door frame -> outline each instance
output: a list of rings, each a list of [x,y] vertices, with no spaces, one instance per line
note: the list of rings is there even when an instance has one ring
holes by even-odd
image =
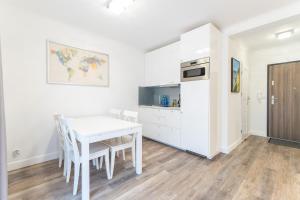
[[[291,61],[279,63],[268,64],[267,67],[267,138],[268,136],[270,139],[269,133],[269,117],[270,119],[269,112],[269,106],[270,102],[269,89],[270,73],[270,69],[275,65],[286,64],[300,62],[300,60],[294,60],[296,61]],[[281,138],[276,138],[279,139]]]

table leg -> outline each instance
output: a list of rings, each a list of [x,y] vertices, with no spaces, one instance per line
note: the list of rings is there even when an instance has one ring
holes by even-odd
[[[89,169],[90,171],[89,164],[89,143],[87,140],[83,140],[81,143],[81,147],[82,163],[82,200],[89,200],[90,189],[90,185],[89,174],[90,176]]]
[[[136,174],[142,174],[142,129],[140,129],[136,135]]]

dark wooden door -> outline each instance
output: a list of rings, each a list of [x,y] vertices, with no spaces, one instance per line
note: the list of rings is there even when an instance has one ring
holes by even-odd
[[[288,63],[269,65],[268,70],[268,135],[269,137],[293,141],[300,142],[300,103],[299,105],[300,97],[300,62],[291,62]]]

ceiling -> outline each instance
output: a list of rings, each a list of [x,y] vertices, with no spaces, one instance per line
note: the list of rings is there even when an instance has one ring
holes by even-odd
[[[179,39],[180,34],[207,23],[212,22],[221,29],[223,29],[247,19],[298,1],[300,0],[202,0],[135,0],[135,4],[125,12],[118,16],[111,13],[106,7],[108,0],[0,0],[2,2],[29,10],[38,14],[76,26],[131,45],[142,50],[147,51]]]
[[[300,15],[299,15],[269,24],[235,35],[233,38],[237,39],[243,43],[248,49],[252,50],[271,47],[276,46],[285,45],[291,43],[300,42]],[[292,37],[286,39],[280,40],[278,40],[275,36],[276,33],[279,33],[285,31],[290,30],[294,28],[294,33]]]

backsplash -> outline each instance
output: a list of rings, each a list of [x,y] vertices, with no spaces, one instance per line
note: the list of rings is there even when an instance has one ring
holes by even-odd
[[[167,96],[169,97],[168,106],[172,106],[173,99],[174,100],[175,100],[177,105],[179,99],[180,91],[180,85],[176,86],[160,87],[159,86],[153,87],[140,87],[139,90],[139,105],[143,105],[150,106],[154,105],[155,106],[162,106],[161,103],[161,99],[163,96]]]

